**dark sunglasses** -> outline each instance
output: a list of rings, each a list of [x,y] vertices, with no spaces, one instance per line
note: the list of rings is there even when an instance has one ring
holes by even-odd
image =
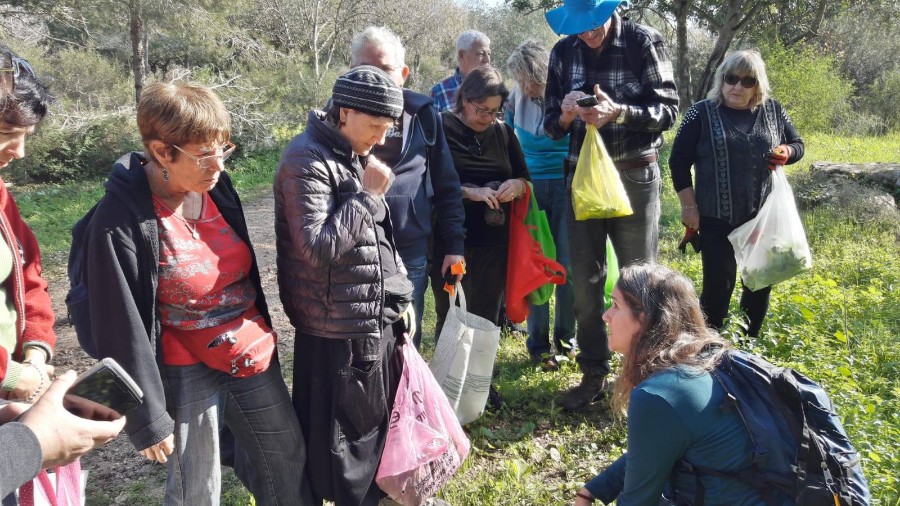
[[[7,53],[4,60],[8,58],[9,63],[7,67],[6,61],[0,60],[0,88],[6,93],[13,93],[15,90],[15,82],[23,72],[28,73],[31,77],[36,79],[35,72],[29,63],[25,60]]]
[[[725,74],[724,79],[725,83],[729,85],[733,86],[740,82],[741,86],[748,89],[756,86],[758,82],[757,78],[751,76],[739,77],[733,74]]]

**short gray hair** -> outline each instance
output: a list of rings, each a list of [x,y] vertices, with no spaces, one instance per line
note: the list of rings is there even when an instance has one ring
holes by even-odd
[[[457,52],[470,49],[475,42],[480,42],[485,46],[490,46],[490,40],[486,34],[476,30],[467,30],[459,34],[456,41],[456,48]]]
[[[771,91],[764,62],[759,51],[755,50],[740,50],[729,53],[718,67],[714,75],[714,80],[712,86],[707,95],[708,99],[720,106],[724,101],[722,90],[724,75],[731,73],[739,73],[756,78],[758,82],[754,94],[749,103],[749,108],[753,110],[767,99]]]
[[[405,65],[405,49],[400,38],[386,27],[370,26],[363,31],[354,36],[351,43],[351,65],[356,66],[360,64],[359,59],[359,55],[365,46],[370,46],[394,52],[395,64],[401,67]]]
[[[521,44],[514,49],[507,62],[507,70],[512,77],[521,84],[526,84],[532,82],[542,87],[546,85],[546,80],[548,71],[549,53],[543,46],[536,41],[530,40]]]

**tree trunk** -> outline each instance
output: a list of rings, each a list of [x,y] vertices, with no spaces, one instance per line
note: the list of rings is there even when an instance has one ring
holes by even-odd
[[[141,0],[132,0],[131,4],[130,19],[130,36],[133,54],[132,55],[132,62],[135,85],[135,104],[138,104],[143,87],[146,73],[145,52]]]
[[[678,88],[680,104],[680,109],[684,110],[691,105],[691,87],[690,65],[688,59],[687,28],[687,24],[688,14],[693,0],[678,0],[675,5],[676,27],[676,64],[675,75]]]
[[[718,31],[718,35],[715,45],[708,58],[694,95],[695,100],[702,100],[711,87],[716,69],[724,58],[733,40],[744,28],[749,20],[753,19],[761,6],[761,2],[757,0],[746,2],[742,0],[728,0],[726,14],[723,22]]]

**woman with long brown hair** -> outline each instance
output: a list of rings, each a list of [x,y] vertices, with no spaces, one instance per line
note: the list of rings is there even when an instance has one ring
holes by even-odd
[[[728,471],[748,468],[752,449],[751,439],[736,410],[720,410],[726,392],[710,374],[730,346],[717,332],[707,327],[693,285],[685,276],[668,268],[650,263],[624,267],[612,295],[613,305],[602,316],[608,328],[610,349],[623,355],[622,371],[615,384],[612,402],[616,414],[627,414],[628,439],[627,453],[586,484],[577,494],[576,505],[583,506],[598,499],[606,503],[616,500],[617,505],[659,505],[661,497],[673,498],[673,487],[682,498],[696,489],[696,476],[677,471],[677,463],[686,460],[699,467]],[[736,480],[709,476],[703,478],[706,505],[755,505],[763,502],[754,489]]]

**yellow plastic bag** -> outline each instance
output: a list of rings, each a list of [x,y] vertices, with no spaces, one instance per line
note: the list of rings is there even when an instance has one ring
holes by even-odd
[[[631,215],[633,211],[618,172],[611,159],[596,128],[588,124],[584,142],[581,149],[572,184],[573,207],[576,220],[598,219],[619,217]]]

